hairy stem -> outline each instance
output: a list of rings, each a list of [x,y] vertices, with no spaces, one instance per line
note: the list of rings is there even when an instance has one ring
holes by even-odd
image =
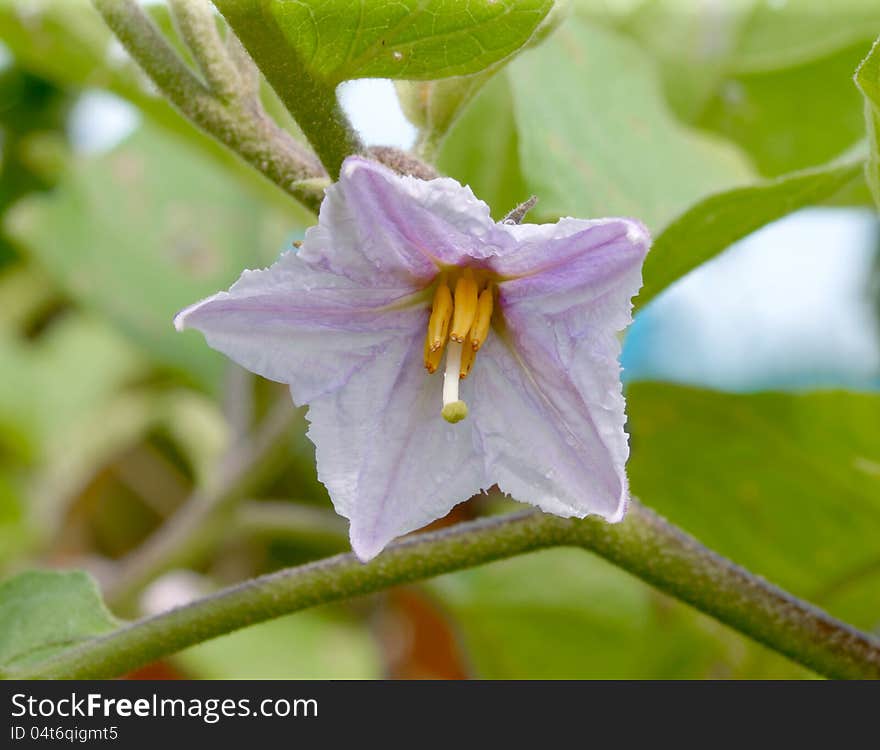
[[[147,74],[159,89],[189,120],[227,146],[268,178],[311,210],[316,211],[323,196],[326,176],[319,160],[265,114],[255,97],[247,96],[248,86],[241,86],[241,96],[233,95],[235,81],[224,81],[221,94],[206,87],[180,58],[136,0],[93,0],[94,5],[128,52]],[[211,76],[220,75],[220,65],[208,40],[200,40],[193,55],[205,65],[211,57]],[[187,3],[180,2],[179,6],[188,7]]]
[[[226,37],[226,47],[230,58],[237,70],[241,80],[243,89],[256,99],[260,94],[261,75],[258,68],[235,34],[229,31]]]
[[[238,97],[242,90],[239,72],[230,56],[217,28],[217,20],[209,0],[169,0],[169,5],[176,25],[180,34],[193,56],[206,81],[215,94],[223,98],[232,100]]]
[[[331,178],[337,179],[343,161],[348,155],[363,152],[364,148],[340,106],[335,91],[335,86],[317,79],[308,72],[302,62],[293,54],[283,52],[288,46],[284,36],[272,19],[265,16],[264,4],[243,0],[214,0],[215,5],[244,45],[316,151]]]
[[[576,546],[595,552],[651,584],[824,676],[839,678],[880,678],[880,643],[714,553],[648,509],[634,502],[625,522],[613,526],[596,519],[574,520],[531,512],[461,524],[439,532],[416,535],[392,545],[375,560],[362,565],[350,553],[257,578],[169,612],[133,623],[108,635],[87,642],[42,663],[10,672],[12,678],[102,678],[116,676],[179,650],[242,627],[324,603],[331,602],[553,546]]]

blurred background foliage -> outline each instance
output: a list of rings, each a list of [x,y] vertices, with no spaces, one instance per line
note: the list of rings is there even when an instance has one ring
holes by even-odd
[[[346,530],[317,480],[303,413],[282,414],[284,450],[260,452],[259,439],[287,398],[283,388],[240,372],[194,334],[177,335],[170,322],[177,309],[232,282],[243,267],[263,267],[302,233],[310,220],[303,210],[178,115],[152,90],[86,0],[0,0],[0,144],[0,565],[5,575],[30,567],[85,568],[95,575],[117,617],[156,612],[224,584],[347,549]],[[865,152],[864,104],[851,78],[880,30],[880,5],[864,2],[737,0],[726,4],[664,0],[578,0],[560,31],[497,74],[456,123],[439,156],[442,170],[470,185],[502,215],[530,193],[538,194],[540,216],[629,214],[643,217],[655,233],[708,194]],[[782,344],[771,352],[788,374],[763,393],[707,390],[699,372],[684,383],[641,382],[637,367],[628,384],[633,492],[708,545],[860,627],[880,633],[880,403],[876,281],[859,265],[846,298],[807,299],[805,317],[823,321],[835,307],[863,303],[873,311],[838,333],[867,342],[850,361],[828,345],[835,371],[868,373],[848,392],[832,376],[805,391],[802,378],[814,366]],[[786,678],[808,673],[584,552],[555,549],[266,623],[200,646],[141,672],[139,676],[192,677]],[[199,539],[186,555],[150,556],[143,544],[183,509],[213,503],[217,513],[182,528]],[[868,191],[860,177],[823,202],[873,218]],[[228,492],[215,486],[234,458],[253,448],[258,471]],[[445,523],[509,509],[512,502],[493,494],[458,507]],[[815,269],[795,261],[780,297],[811,286]],[[109,615],[72,621],[76,636],[102,632],[115,620]],[[817,250],[855,267],[845,237]],[[736,333],[758,340],[774,326],[772,317]],[[150,9],[172,39],[175,32],[161,2]],[[863,253],[878,269],[875,227]],[[111,110],[123,119],[124,140],[112,137]],[[265,105],[293,130],[267,88]],[[624,357],[638,362],[635,333]],[[693,292],[712,302],[709,282]],[[753,302],[744,292],[735,303],[747,309]],[[115,109],[94,105],[112,94]]]

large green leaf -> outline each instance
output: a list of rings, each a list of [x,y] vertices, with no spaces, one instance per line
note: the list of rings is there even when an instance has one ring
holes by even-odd
[[[646,6],[652,0],[570,0],[573,12],[590,21],[617,26],[623,26],[628,19]]]
[[[619,28],[632,37],[658,61],[667,99],[677,115],[687,122],[693,122],[717,88],[720,80],[737,56],[736,51],[743,28],[751,15],[757,0],[726,0],[722,3],[694,3],[689,0],[643,0],[635,11],[631,10]],[[607,23],[611,20],[607,16],[596,20]]]
[[[698,203],[669,225],[655,240],[644,266],[644,285],[635,301],[640,308],[676,280],[758,228],[800,208],[828,199],[860,175],[864,163],[860,161],[796,173],[765,183],[735,189],[711,196]]]
[[[662,384],[633,384],[627,394],[633,450],[628,469],[633,492],[710,547],[855,624],[870,628],[880,626],[880,440],[880,394],[833,393],[732,395]]]
[[[696,122],[701,127],[714,131],[734,141],[749,154],[762,175],[773,176],[822,164],[844,152],[864,136],[864,122],[860,97],[851,83],[853,72],[868,50],[870,42],[860,42],[799,66],[767,72],[733,74],[725,76],[719,83],[715,93]]]
[[[880,207],[880,38],[874,44],[868,56],[860,65],[857,71],[855,80],[858,87],[865,99],[865,115],[870,147],[870,153],[866,171],[867,180],[876,203]]]
[[[869,41],[880,29],[880,5],[872,0],[792,0],[786,3],[775,0],[763,0],[757,4],[740,33],[735,55],[731,59],[731,69],[737,72],[754,72],[795,66],[826,56],[861,41]]]
[[[645,52],[652,56],[663,79],[666,97],[676,114],[686,122],[720,132],[747,150],[763,173],[769,176],[818,165],[843,152],[861,135],[859,101],[845,82],[880,28],[880,6],[871,0],[843,0],[834,4],[823,0],[794,0],[782,3],[771,0],[732,0],[722,3],[693,3],[686,0],[644,0],[640,2],[598,3],[586,0],[578,6],[589,9],[590,19],[634,37]]]
[[[466,3],[453,3],[446,0],[403,0],[393,3],[370,0],[219,0],[216,4],[238,30],[243,22],[253,27],[250,33],[240,35],[248,41],[262,36],[282,39],[286,47],[274,50],[273,54],[280,57],[291,56],[299,60],[305,72],[314,79],[333,84],[352,78],[381,77],[404,79],[433,79],[475,73],[512,54],[526,42],[553,6],[552,0],[477,0]]]
[[[479,677],[497,679],[609,679],[773,677],[796,677],[806,673],[724,627],[657,592],[617,568],[581,550],[556,550],[545,551],[442,577],[430,585],[454,616],[462,633],[464,645]]]
[[[618,214],[636,216],[656,230],[702,196],[748,181],[752,173],[736,149],[681,126],[671,115],[659,90],[659,80],[651,61],[632,41],[574,18],[544,44],[520,56],[510,66],[516,118],[519,133],[521,165],[528,186],[540,199],[539,210],[542,215],[604,216]]]
[[[420,131],[416,151],[431,161],[436,157],[436,152],[452,126],[474,97],[499,71],[511,58],[492,64],[480,73],[438,80],[418,81],[397,80],[396,85],[401,105],[406,115]],[[519,51],[525,50],[543,42],[568,17],[567,4],[557,2],[527,43]]]
[[[67,572],[33,571],[20,574],[0,584],[0,667],[19,667],[42,660],[79,642],[114,629],[118,623],[104,605],[94,582],[87,574],[77,571]]]
[[[224,366],[223,359],[201,344],[199,337],[176,333],[171,322],[176,310],[232,283],[243,268],[267,265],[283,246],[283,239],[297,223],[254,198],[214,164],[192,150],[147,128],[108,155],[79,163],[52,194],[30,198],[14,208],[7,218],[6,229],[73,297],[101,313],[149,352],[156,362],[187,372],[206,385],[216,384]]]

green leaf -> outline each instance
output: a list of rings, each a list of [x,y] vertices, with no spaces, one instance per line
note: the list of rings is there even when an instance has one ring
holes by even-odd
[[[470,186],[478,197],[487,202],[495,213],[495,219],[500,220],[513,208],[531,196],[520,172],[517,134],[513,116],[513,106],[510,81],[503,71],[495,77],[477,97],[455,125],[443,144],[438,164],[443,172]]]
[[[698,203],[669,225],[655,240],[644,266],[644,285],[635,301],[637,307],[642,307],[676,280],[755,230],[802,207],[814,204],[830,197],[861,175],[863,162],[832,166],[791,174],[766,183],[735,189],[711,196]]]
[[[649,0],[572,0],[571,4],[575,13],[587,20],[615,26],[622,26],[635,12],[644,8]]]
[[[628,470],[633,493],[711,548],[857,626],[874,628],[880,620],[880,551],[880,443],[877,439],[877,426],[880,422],[880,395],[837,392],[735,395],[660,384],[633,384],[627,392],[632,449]]]
[[[285,217],[255,198],[210,161],[182,145],[146,127],[111,153],[79,163],[51,194],[26,199],[7,215],[6,228],[25,251],[31,253],[70,295],[104,316],[149,353],[157,363],[185,372],[207,387],[218,383],[225,363],[195,336],[175,333],[171,319],[180,308],[229,285],[245,267],[263,267],[277,255],[287,234],[298,225],[294,216]]]
[[[442,577],[430,584],[454,617],[462,635],[463,644],[479,678],[494,679],[692,679],[714,677],[804,676],[804,672],[711,620],[658,593],[614,566],[581,550],[554,549]]]
[[[872,0],[838,0],[832,3],[827,0],[799,0],[781,3],[765,0],[758,4],[741,32],[736,54],[731,60],[734,72],[753,72],[796,66],[834,53],[855,43],[869,41],[880,27],[880,5]]]
[[[521,163],[528,188],[540,198],[539,211],[542,215],[606,216],[619,214],[639,217],[655,230],[703,196],[747,181],[752,173],[736,149],[681,126],[671,115],[659,90],[659,81],[650,59],[630,40],[574,18],[541,47],[522,54],[509,68],[512,81]]]
[[[771,176],[818,165],[844,152],[861,134],[861,103],[845,83],[880,26],[880,6],[870,0],[842,0],[836,4],[821,0],[792,0],[783,4],[766,0],[733,0],[723,3],[684,4],[678,0],[644,0],[611,8],[586,0],[579,7],[588,7],[592,20],[632,36],[654,59],[663,79],[666,98],[677,115],[686,122],[730,137],[751,155],[762,173]]]
[[[0,663],[4,668],[25,666],[49,657],[79,642],[107,632],[115,628],[118,623],[106,608],[94,582],[85,572],[32,571],[23,573],[0,583]]]
[[[512,54],[528,40],[553,6],[552,0],[478,0],[464,4],[438,0],[403,0],[393,3],[362,0],[261,0],[264,23],[274,23],[281,31],[288,49],[275,51],[278,55],[293,54],[299,58],[313,77],[334,84],[353,78],[382,77],[413,80],[435,79],[478,72]]]
[[[715,91],[723,75],[737,58],[736,50],[743,27],[749,19],[757,0],[726,0],[722,4],[692,3],[685,6],[678,0],[649,0],[641,3],[636,11],[630,13],[620,28],[635,39],[643,49],[650,52],[659,64],[667,99],[677,115],[687,122],[693,122]],[[608,23],[610,19],[604,18],[599,20]]]
[[[333,615],[332,611],[322,608],[272,620],[207,642],[182,652],[174,660],[189,674],[199,679],[379,679],[382,673],[381,658],[376,644],[365,626]]]
[[[833,55],[860,42],[870,41],[880,26],[880,6],[870,0],[843,0],[833,3],[823,0],[794,0],[782,3],[771,0],[728,0],[722,4],[684,4],[679,0],[646,0],[622,13],[593,11],[592,16],[597,22],[619,28],[642,42],[662,64],[670,98],[687,119],[698,111],[699,104],[723,74],[731,76],[760,73],[798,67]],[[593,7],[594,3],[587,0],[584,4]]]
[[[401,105],[406,115],[420,131],[416,151],[429,161],[433,161],[440,146],[452,126],[474,97],[499,71],[512,58],[508,58],[476,74],[431,81],[397,81],[396,86]],[[551,34],[567,16],[567,4],[556,3],[551,13],[546,16],[527,44],[520,48],[521,51],[539,44]]]
[[[855,80],[858,87],[865,99],[865,116],[870,148],[869,160],[866,166],[866,177],[876,204],[880,207],[880,38],[873,45],[869,54],[857,69]]]
[[[868,42],[860,42],[801,66],[768,72],[732,74],[723,79],[696,124],[732,140],[747,152],[763,175],[772,176],[819,165],[839,156],[864,136],[863,102],[851,83],[853,72],[867,52]]]

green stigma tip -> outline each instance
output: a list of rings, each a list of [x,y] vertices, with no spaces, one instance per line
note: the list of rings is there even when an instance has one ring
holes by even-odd
[[[458,400],[445,405],[442,409],[441,413],[443,418],[448,422],[454,424],[463,420],[468,416],[468,408],[466,403],[462,400]]]

